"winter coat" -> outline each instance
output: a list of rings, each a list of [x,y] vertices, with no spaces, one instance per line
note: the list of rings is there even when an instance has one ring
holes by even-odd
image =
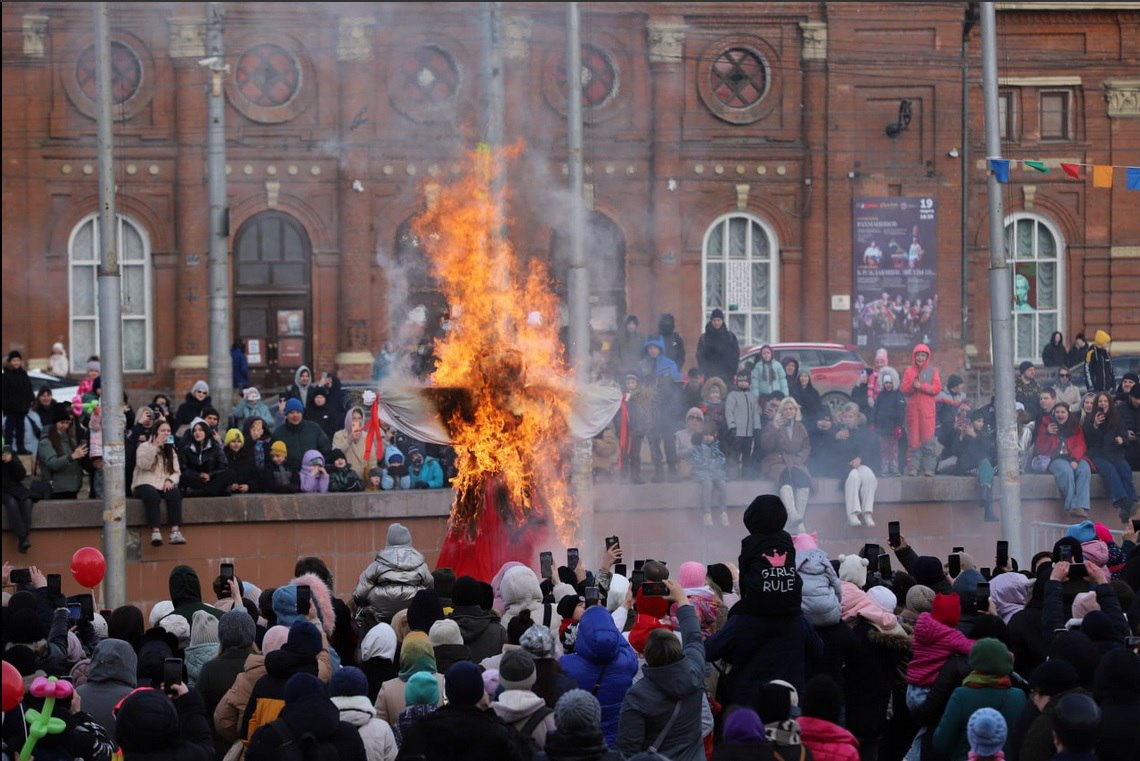
[[[659,335],[647,339],[643,347],[643,351],[638,373],[647,384],[657,378],[676,383],[681,381],[680,366],[674,360],[669,357],[665,350],[665,342]],[[655,359],[649,356],[648,350],[649,346],[656,346],[662,350]]]
[[[711,662],[723,660],[732,668],[722,680],[722,687],[718,688],[718,695],[724,695],[723,704],[754,705],[761,685],[774,679],[781,679],[790,683],[798,691],[802,691],[806,682],[805,673],[807,656],[816,657],[821,654],[822,641],[803,615],[761,616],[739,612],[742,604],[738,603],[730,613],[725,625],[705,641],[706,659]]]
[[[2,389],[2,407],[4,415],[19,414],[27,414],[35,398],[33,387],[26,370],[22,367],[18,369],[9,368],[4,370],[0,382]]]
[[[556,729],[553,712],[548,710],[543,699],[530,690],[503,690],[490,707],[503,722],[513,727],[521,733],[534,715],[540,711],[546,712],[544,718],[539,721],[530,734],[537,748],[542,749],[545,745],[547,736]]]
[[[259,654],[250,654],[245,660],[242,672],[238,674],[232,685],[224,694],[214,711],[213,721],[215,731],[226,743],[231,743],[241,737],[242,720],[254,686],[266,674],[265,655]]]
[[[1042,349],[1042,363],[1044,367],[1069,367],[1069,350],[1064,346],[1063,336],[1060,343],[1054,343],[1051,338],[1049,343]]]
[[[410,480],[412,488],[426,488],[420,484],[425,484],[427,488],[442,488],[444,484],[444,476],[442,468],[439,462],[436,458],[425,456],[418,471],[414,470],[409,457],[408,465]]]
[[[168,589],[174,608],[170,615],[182,615],[189,623],[193,618],[193,614],[200,610],[207,612],[219,619],[224,615],[223,611],[202,602],[200,581],[195,570],[191,567],[186,565],[180,565],[171,570],[168,582]]]
[[[232,381],[234,389],[245,389],[249,384],[249,367],[248,360],[241,346],[233,346],[230,351],[232,367]]]
[[[985,428],[974,436],[958,433],[952,438],[947,455],[957,457],[953,472],[958,475],[970,475],[976,472],[982,461],[987,459],[993,464],[997,464],[995,431]]]
[[[403,710],[407,707],[406,700],[406,679],[398,677],[383,682],[374,704],[377,710],[377,717],[382,720],[394,725]],[[436,707],[442,706],[445,701],[445,682],[443,673],[435,673],[434,675],[438,683],[440,697]]]
[[[203,400],[197,399],[192,392],[188,392],[183,403],[179,405],[171,422],[172,432],[177,434],[180,429],[190,426],[196,418],[204,418],[205,408],[212,406],[211,396],[207,395]]]
[[[79,694],[83,709],[113,737],[115,733],[116,723],[113,713],[114,706],[137,686],[137,655],[129,643],[116,639],[104,639],[97,644],[92,654],[87,674],[87,681],[75,689]]]
[[[906,422],[906,399],[896,387],[890,391],[880,390],[876,399],[872,414],[872,418],[876,431],[880,436],[891,435],[896,428],[902,429]]]
[[[325,457],[317,450],[310,450],[305,452],[301,462],[299,475],[301,491],[305,493],[326,493],[329,489],[329,477],[327,473],[313,474],[313,462],[317,460],[322,467],[325,463]]]
[[[32,496],[31,491],[22,483],[27,474],[26,469],[19,457],[13,454],[9,461],[0,466],[1,477],[0,478],[0,489],[4,495],[12,496],[16,499],[26,499]]]
[[[728,329],[727,324],[723,323],[719,329],[714,328],[710,320],[698,341],[696,356],[698,365],[705,378],[718,377],[727,384],[732,384],[739,362],[739,344],[736,335]]]
[[[910,448],[917,448],[934,436],[936,423],[936,409],[935,398],[941,391],[942,385],[938,370],[931,365],[931,349],[925,344],[917,344],[912,351],[912,363],[903,373],[900,390],[906,399],[906,424],[908,441]],[[928,356],[925,364],[918,366],[916,356],[920,352],[925,352]]]
[[[225,447],[224,452],[227,468],[220,477],[227,487],[238,484],[248,485],[251,493],[255,493],[260,490],[261,484],[260,473],[256,466],[254,453],[251,449],[243,448],[237,452]]]
[[[761,429],[762,413],[760,409],[757,396],[750,391],[736,389],[729,392],[725,401],[725,421],[730,432],[734,431],[737,438],[750,438]]]
[[[147,441],[139,444],[136,454],[136,460],[132,478],[132,487],[136,488],[143,485],[149,485],[161,492],[165,481],[169,479],[177,486],[181,477],[181,470],[178,455],[171,456],[172,470],[167,468],[166,461],[162,451],[164,447],[170,447],[173,455],[173,445],[159,444],[152,441]]]
[[[546,625],[553,632],[559,631],[562,620],[553,603],[543,603],[544,596],[536,574],[528,567],[519,565],[511,568],[504,574],[500,583],[499,592],[504,607],[501,623],[504,628],[508,627],[510,620],[525,608],[530,610],[532,621]],[[555,656],[561,656],[561,642],[555,638]],[[546,617],[549,610],[549,624],[546,624]]]
[[[753,366],[751,374],[751,391],[759,396],[769,396],[778,391],[783,396],[788,396],[787,376],[784,369],[774,356],[770,362],[765,363],[762,359],[758,359]]]
[[[1009,728],[1016,725],[1026,704],[1025,692],[1015,688],[1000,689],[991,687],[977,688],[964,686],[956,689],[952,695],[946,710],[934,731],[932,740],[935,750],[949,756],[954,761],[965,761],[969,750],[966,730],[968,721],[975,711],[984,707],[990,707],[1002,714]],[[1003,749],[1008,754],[1010,750],[1010,741],[1008,737]]]
[[[705,480],[713,482],[724,482],[726,478],[725,464],[726,458],[718,443],[715,441],[711,444],[700,443],[694,446],[690,454],[690,459],[692,463],[692,475],[695,480],[700,481]]]
[[[274,415],[266,403],[260,399],[256,402],[249,402],[243,398],[233,407],[230,417],[230,427],[241,428],[247,419],[258,418],[263,420],[267,429],[272,429],[274,422]]]
[[[858,638],[850,627],[845,622],[831,625],[814,627],[822,643],[822,652],[817,655],[811,655],[808,660],[806,675],[808,679],[820,674],[828,675],[841,689],[845,689],[845,674],[847,665],[856,655],[860,646]]]
[[[227,461],[221,447],[210,435],[207,430],[207,438],[200,444],[193,440],[179,448],[178,455],[181,474],[181,483],[184,493],[207,492],[215,493],[218,480],[227,468]],[[207,482],[202,482],[199,478],[201,474],[207,474],[211,479]],[[205,426],[204,421],[194,421],[200,423]]]
[[[664,347],[664,356],[668,357],[678,368],[684,367],[686,355],[683,339],[675,332],[675,320],[673,314],[665,313],[660,316],[658,324],[658,335]]]
[[[797,556],[797,570],[802,580],[802,593],[801,608],[804,615],[814,627],[824,627],[839,623],[840,619],[842,594],[839,578],[826,553],[822,549],[814,548],[800,552]]]
[[[953,654],[968,655],[974,642],[956,629],[947,626],[938,621],[927,611],[919,616],[914,628],[914,634],[912,644],[912,657],[907,670],[907,684],[927,687],[933,684],[943,666]]]
[[[263,493],[282,494],[297,493],[300,489],[299,475],[297,471],[289,467],[287,463],[282,463],[279,467],[267,458],[263,469],[260,474],[260,483],[258,491]]]
[[[1082,427],[1083,434],[1087,448],[1087,457],[1106,460],[1112,463],[1123,461],[1125,457],[1125,446],[1116,443],[1115,439],[1119,437],[1127,444],[1127,430],[1118,422],[1115,427],[1111,427],[1107,421],[1101,426],[1096,426],[1094,417],[1090,416]]]
[[[332,397],[326,393],[325,387],[319,387],[319,391],[309,394],[309,401],[304,412],[304,419],[316,423],[330,440],[342,429],[342,410],[332,408]],[[316,405],[315,400],[322,396],[324,397],[324,404]]]
[[[455,606],[450,617],[458,624],[464,643],[470,651],[470,659],[478,664],[484,659],[501,653],[503,644],[507,641],[506,631],[500,622],[499,616],[492,611],[484,611],[480,606]]]
[[[1065,444],[1068,450],[1068,456],[1064,458],[1072,462],[1086,461],[1092,466],[1087,456],[1088,452],[1082,428],[1074,417],[1070,416],[1070,431],[1064,438]],[[1059,430],[1057,434],[1049,434],[1046,417],[1040,421],[1035,444],[1035,451],[1037,455],[1043,455],[1054,459],[1059,456],[1062,432]]]
[[[362,573],[352,596],[359,607],[369,606],[382,622],[390,622],[395,613],[408,607],[417,592],[434,586],[434,580],[422,554],[412,546],[389,546],[377,553],[376,557]]]
[[[209,761],[213,758],[214,746],[201,696],[196,691],[192,690],[172,701],[178,717],[178,723],[169,727],[166,736],[170,738],[172,745],[150,751],[131,751],[123,753],[123,761]],[[130,734],[130,728],[121,722],[119,726],[125,733]],[[148,727],[152,732],[154,727]]]
[[[1084,360],[1084,368],[1086,387],[1089,391],[1103,391],[1111,393],[1115,391],[1116,381],[1111,361],[1111,356],[1107,348],[1095,344],[1088,350]],[[1108,335],[1101,331],[1097,331],[1098,344],[1101,334],[1106,339],[1103,343],[1107,344]]]
[[[1104,655],[1095,675],[1094,694],[1102,711],[1096,750],[1100,761],[1123,761],[1140,757],[1140,722],[1136,721],[1140,714],[1140,658],[1123,650],[1117,650]]]
[[[287,449],[286,463],[291,470],[299,472],[304,453],[314,449],[323,453],[331,450],[331,444],[328,437],[319,425],[309,420],[301,420],[299,424],[293,425],[286,421],[274,429],[272,440],[285,442]]]
[[[338,468],[334,466],[328,466],[328,492],[355,492],[364,491],[364,484],[359,475],[350,467]]]
[[[282,396],[287,399],[292,398],[297,398],[307,407],[311,389],[314,387],[313,376],[311,369],[305,365],[301,365],[295,370],[294,377],[294,383],[288,386],[283,393]],[[301,385],[301,373],[308,370],[310,377],[310,383]]]
[[[646,336],[640,330],[628,331],[624,326],[617,331],[612,341],[610,354],[613,376],[620,384],[626,374],[635,372],[641,357]]]
[[[849,731],[838,725],[822,719],[806,716],[801,716],[796,720],[800,727],[802,744],[810,750],[815,761],[859,761],[859,742]]]
[[[892,695],[892,688],[898,673],[899,663],[909,655],[910,641],[904,633],[883,633],[866,621],[860,619],[853,627],[858,646],[849,661],[845,677],[846,727],[863,742],[879,737],[886,729],[888,724],[887,711]]]
[[[761,470],[764,477],[777,482],[786,468],[793,467],[805,469],[811,453],[811,447],[808,432],[802,422],[795,421],[781,425],[772,424],[763,429],[761,436],[761,448],[763,455],[761,462]]]
[[[62,453],[58,453],[52,444],[50,436],[45,432],[39,443],[37,457],[42,479],[51,482],[53,493],[68,492],[78,492],[83,486],[84,471],[80,462],[72,458],[76,445],[67,434],[60,435]]]
[[[318,665],[315,657],[292,650],[287,644],[280,649],[269,653],[265,657],[266,673],[254,684],[245,707],[240,726],[240,736],[250,739],[260,727],[253,726],[251,720],[259,709],[259,703],[264,702],[271,704],[275,701],[283,703],[286,683],[291,676],[298,673],[318,674]]]
[[[823,408],[822,397],[809,378],[807,386],[802,386],[797,378],[789,378],[788,383],[793,384],[790,390],[790,395],[800,404],[803,420],[806,426],[814,428],[814,423],[829,412]]]
[[[184,660],[187,676],[187,687],[196,688],[199,676],[204,665],[214,658],[219,652],[220,646],[217,642],[211,643],[202,643],[191,645],[184,651]]]
[[[361,738],[368,761],[395,761],[399,749],[391,727],[388,723],[376,717],[376,709],[366,696],[337,696],[330,699],[333,705],[338,709],[340,721],[355,728]]]
[[[680,709],[667,734],[656,750],[673,761],[704,761],[705,756],[702,738],[701,716],[705,695],[705,652],[695,611],[691,605],[678,607],[677,616],[683,642],[683,655],[681,660],[662,666],[645,666],[642,671],[642,679],[629,688],[621,705],[620,724],[616,748],[629,757],[652,746],[680,705]],[[597,608],[589,608],[588,615]]]
[[[897,617],[891,612],[887,612],[877,605],[862,589],[852,582],[845,580],[841,580],[841,617],[844,622],[852,624],[858,619],[868,622],[881,631],[890,631],[897,627]]]
[[[246,750],[245,761],[276,761],[280,756],[283,741],[273,724],[284,724],[295,739],[311,733],[323,746],[334,746],[339,761],[368,761],[361,736],[353,726],[341,721],[338,709],[331,701],[322,695],[306,697],[284,706],[277,720],[257,729]]]
[[[517,737],[493,711],[465,705],[449,704],[430,714],[419,718],[403,735],[399,759],[423,759],[427,761],[524,761],[515,737]]]
[[[559,663],[565,673],[582,689],[593,693],[601,705],[602,711],[601,729],[611,747],[618,739],[619,716],[623,711],[623,701],[638,669],[637,654],[617,629],[608,611],[600,606],[589,607],[580,620],[573,653],[562,657]]]
[[[349,409],[345,415],[345,424],[343,428],[335,433],[332,438],[332,449],[338,449],[344,453],[348,464],[362,479],[366,478],[369,469],[374,465],[374,461],[366,461],[365,452],[365,443],[367,439],[367,426],[369,419],[368,411],[361,407],[357,406]],[[352,418],[354,411],[360,413],[363,427],[355,439],[351,433]],[[379,442],[373,446],[378,446],[382,452],[384,442]]]
[[[216,657],[202,666],[195,689],[201,694],[205,702],[207,714],[210,718],[211,727],[215,729],[215,748],[223,755],[232,741],[225,741],[216,729],[213,717],[218,707],[244,670],[247,661],[252,653],[252,646],[223,649]]]

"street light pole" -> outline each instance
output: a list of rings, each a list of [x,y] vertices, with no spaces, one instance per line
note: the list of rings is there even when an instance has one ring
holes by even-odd
[[[121,280],[118,257],[118,221],[115,205],[115,187],[113,150],[109,10],[107,2],[99,2],[94,6],[97,101],[97,158],[99,185],[99,236],[98,304],[102,394],[101,415],[103,451],[102,477],[103,525],[103,550],[106,563],[104,582],[104,606],[114,608],[126,604],[126,577],[125,419],[122,410],[123,402]]]
[[[224,77],[230,68],[223,61],[223,37],[224,3],[208,2],[206,8],[206,44],[210,83],[207,95],[208,107],[207,160],[209,215],[209,339],[208,374],[211,391],[220,410],[231,404],[232,364],[230,352],[230,307],[228,246],[229,231],[225,169]]]
[[[997,431],[998,470],[1001,481],[1001,514],[1004,535],[1010,543],[1010,556],[1026,561],[1020,501],[1020,480],[1013,371],[1014,359],[1011,291],[1012,281],[1005,250],[1005,232],[1002,187],[991,171],[988,178],[990,266],[989,270],[990,314]],[[981,32],[986,156],[999,159],[1001,153],[999,115],[995,7],[993,2],[982,2],[981,7]]]

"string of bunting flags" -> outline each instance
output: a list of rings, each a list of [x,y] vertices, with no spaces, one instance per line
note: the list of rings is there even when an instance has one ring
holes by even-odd
[[[1114,179],[1114,170],[1118,169],[1125,170],[1127,190],[1140,190],[1140,167],[1098,164],[1077,162],[1059,162],[1060,169],[1068,176],[1078,180],[1082,179],[1082,169],[1091,168],[1091,180],[1094,188],[1112,188]],[[1019,161],[996,158],[987,158],[988,167],[999,183],[1009,183],[1011,166]],[[1051,173],[1051,168],[1046,162],[1039,160],[1019,160],[1023,168],[1046,174]]]

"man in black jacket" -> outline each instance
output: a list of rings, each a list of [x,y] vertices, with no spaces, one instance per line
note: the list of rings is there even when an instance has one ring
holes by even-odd
[[[32,384],[23,365],[23,358],[19,351],[14,350],[8,353],[8,368],[4,370],[2,378],[2,407],[5,418],[4,429],[4,438],[9,447],[18,454],[31,454],[25,443],[25,418],[34,400]]]
[[[697,349],[697,362],[705,378],[718,377],[727,384],[732,385],[739,362],[740,351],[737,337],[730,331],[725,323],[723,311],[719,308],[713,310],[705,331],[699,339]]]

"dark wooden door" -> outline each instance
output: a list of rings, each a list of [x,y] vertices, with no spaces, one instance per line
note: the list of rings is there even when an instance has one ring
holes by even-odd
[[[311,365],[312,337],[310,284],[311,280],[311,246],[305,230],[296,219],[282,212],[266,211],[253,216],[239,228],[234,241],[236,334],[243,343],[249,360],[251,384],[270,394],[282,389],[293,381],[294,370],[301,365]]]

